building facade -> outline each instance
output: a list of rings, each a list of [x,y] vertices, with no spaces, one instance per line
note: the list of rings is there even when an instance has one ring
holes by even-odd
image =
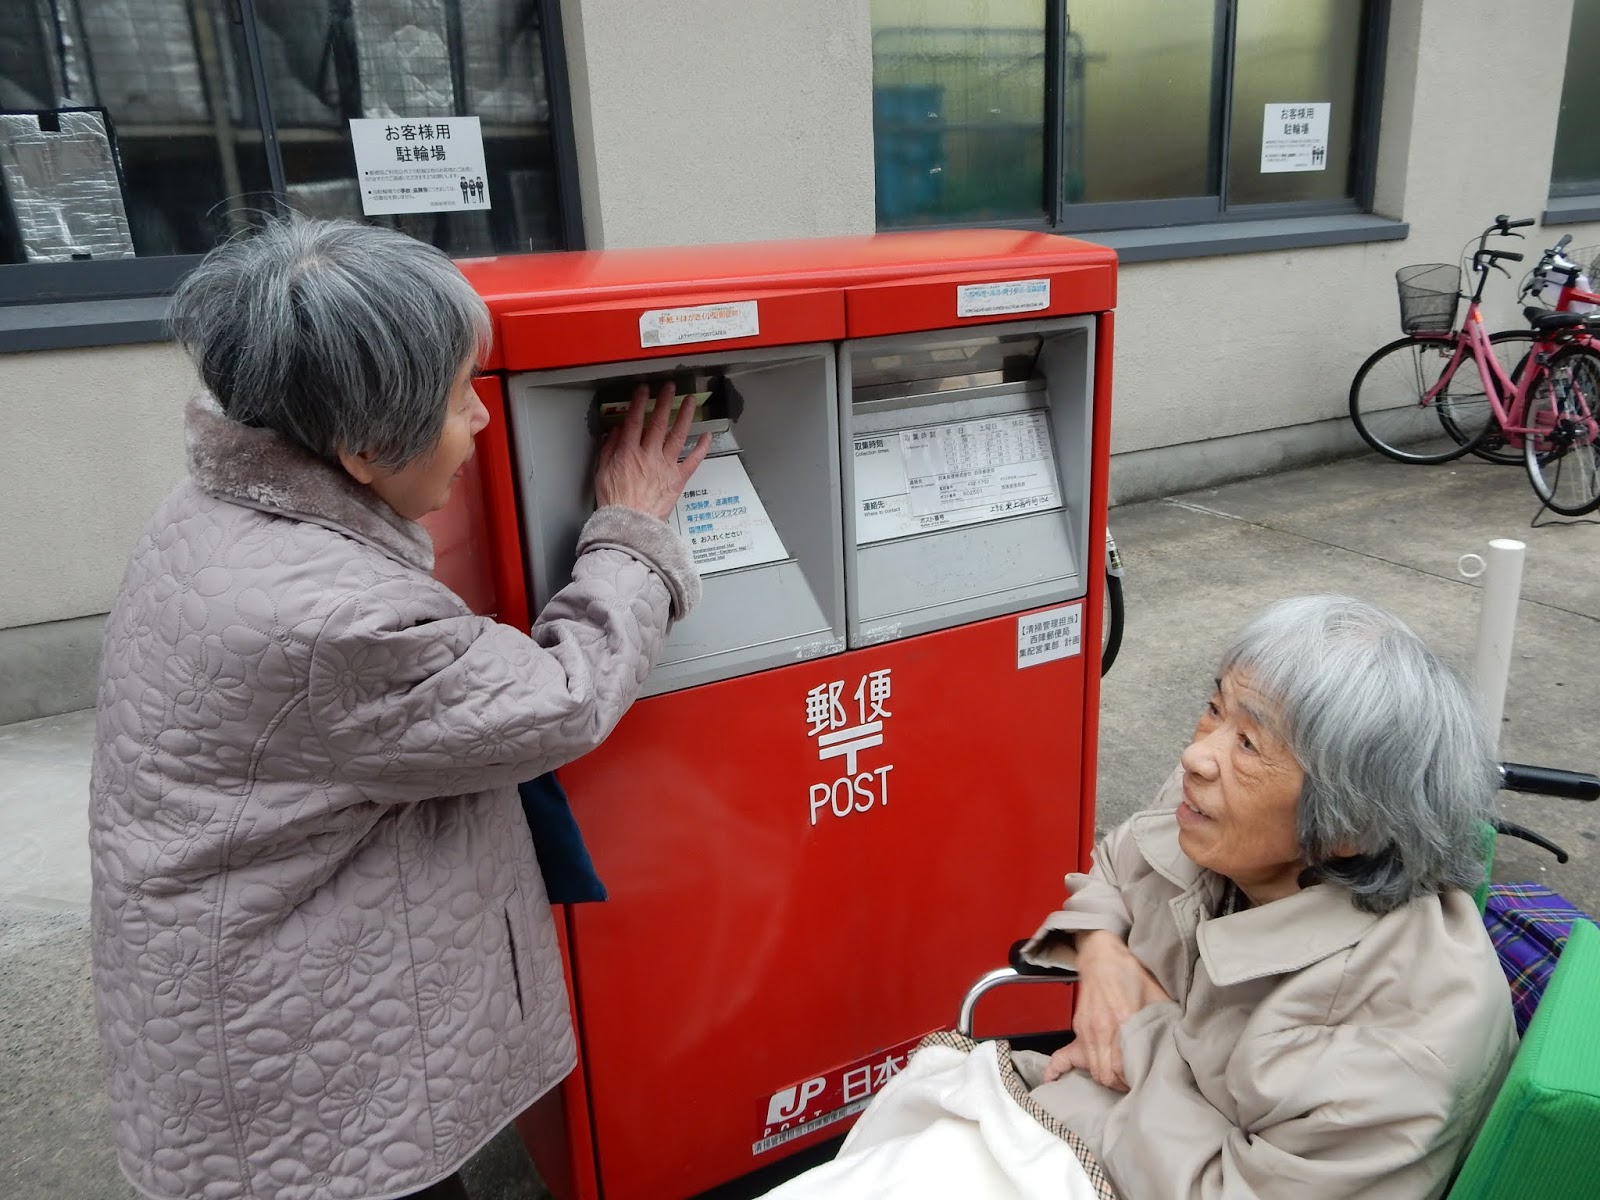
[[[1399,335],[1392,273],[1405,263],[1448,262],[1499,213],[1544,219],[1517,248],[1536,252],[1566,231],[1580,247],[1599,242],[1600,142],[1583,121],[1600,34],[1600,0],[1544,0],[1514,9],[1478,0],[810,0],[367,0],[23,0],[0,15],[0,582],[0,724],[90,705],[101,627],[138,529],[183,471],[181,409],[197,384],[183,357],[160,336],[165,293],[203,250],[281,202],[309,212],[361,215],[349,120],[401,123],[477,117],[488,206],[386,219],[461,256],[837,235],[928,225],[1004,225],[1055,230],[1114,246],[1121,252],[1113,420],[1113,502],[1137,500],[1336,455],[1359,446],[1345,414],[1349,380],[1371,350]],[[1518,324],[1513,283],[1491,282],[1490,325]]]

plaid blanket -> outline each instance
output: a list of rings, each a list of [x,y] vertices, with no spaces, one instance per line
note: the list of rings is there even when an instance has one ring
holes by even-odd
[[[1549,888],[1533,883],[1507,884],[1491,884],[1483,917],[1512,992],[1518,1034],[1524,1033],[1554,969],[1574,919],[1587,919],[1587,915]]]

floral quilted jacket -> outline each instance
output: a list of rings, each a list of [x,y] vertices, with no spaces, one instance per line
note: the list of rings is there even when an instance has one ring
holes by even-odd
[[[445,1175],[574,1067],[575,1048],[553,922],[514,785],[582,755],[604,739],[636,696],[674,620],[698,599],[699,582],[686,548],[665,524],[630,510],[603,508],[583,528],[573,582],[553,599],[529,635],[476,615],[432,577],[429,537],[344,474],[268,431],[241,426],[201,402],[187,414],[190,476],[162,505],[139,541],[106,628],[91,795],[95,990],[121,1168],[141,1191],[156,1198],[378,1198],[410,1192]]]

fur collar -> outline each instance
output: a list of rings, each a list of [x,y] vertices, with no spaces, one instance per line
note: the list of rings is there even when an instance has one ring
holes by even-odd
[[[421,524],[401,518],[383,500],[336,465],[330,465],[271,430],[247,426],[228,418],[208,395],[190,402],[186,414],[186,444],[190,475],[200,489],[219,498],[256,509],[318,524],[366,543],[408,566],[431,573],[434,559],[432,540]]]

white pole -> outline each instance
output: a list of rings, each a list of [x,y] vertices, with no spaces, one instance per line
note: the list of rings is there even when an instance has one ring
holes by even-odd
[[[1478,634],[1475,677],[1481,709],[1497,754],[1511,657],[1526,545],[1514,539],[1493,539],[1484,560],[1482,599]]]

